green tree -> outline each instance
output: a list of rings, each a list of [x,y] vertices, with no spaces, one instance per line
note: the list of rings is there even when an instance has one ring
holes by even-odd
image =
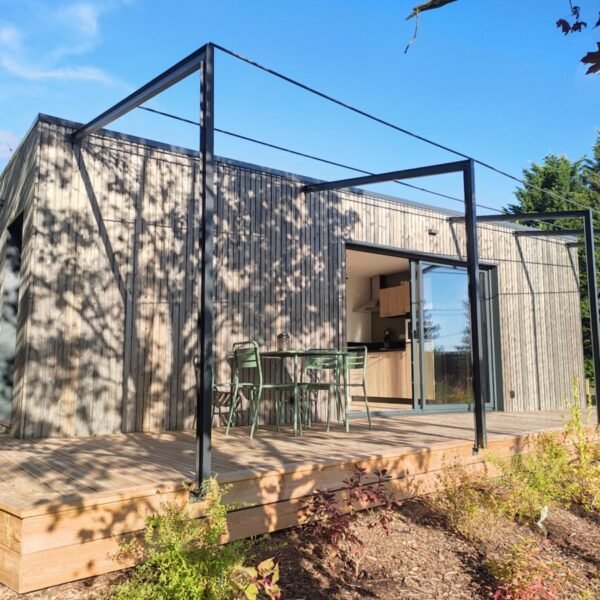
[[[506,212],[513,213],[571,210],[583,207],[589,207],[596,211],[594,218],[594,229],[600,232],[600,133],[592,150],[592,158],[584,159],[572,162],[565,156],[547,155],[542,164],[534,164],[523,172],[525,185],[515,191],[516,203],[507,205]],[[586,377],[593,379],[593,363],[589,317],[589,303],[587,295],[587,284],[585,250],[581,248],[579,255],[580,286],[582,313],[582,322]],[[563,219],[555,222],[523,222],[532,226],[550,230],[556,226],[569,229],[581,229],[582,225],[580,220]],[[596,249],[596,263],[600,266],[600,251]]]

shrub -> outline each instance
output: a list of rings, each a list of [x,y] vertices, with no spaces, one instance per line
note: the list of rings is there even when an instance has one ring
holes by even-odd
[[[218,544],[227,529],[227,508],[222,502],[222,494],[215,479],[205,483],[204,492],[206,504],[205,518],[192,520],[187,511],[176,505],[166,505],[162,514],[152,515],[146,519],[146,529],[141,539],[135,539],[122,547],[122,554],[144,560],[133,571],[129,580],[115,588],[111,596],[117,600],[187,600],[191,598],[214,600],[238,596],[243,592],[250,599],[256,598],[261,593],[270,598],[278,598],[278,567],[274,561],[272,567],[262,562],[255,571],[243,567],[246,543],[236,542],[223,545]]]
[[[498,583],[498,587],[494,595],[494,600],[555,600],[563,590],[563,585],[565,574],[560,572],[560,565],[543,557],[545,542],[529,538],[523,538],[511,546],[507,552],[498,558],[487,559],[487,565],[491,573]]]
[[[436,484],[436,492],[432,500],[434,507],[450,528],[464,537],[470,539],[477,538],[482,528],[483,522],[488,520],[490,513],[490,500],[492,496],[487,492],[491,484],[484,474],[475,472],[457,460],[453,462],[444,462],[442,469],[438,476]]]
[[[499,467],[501,473],[495,483],[495,505],[498,512],[522,523],[534,524],[540,522],[540,517],[550,506],[558,504],[567,505],[571,502],[573,488],[568,474],[571,468],[571,457],[568,448],[557,433],[545,433],[535,438],[530,452],[513,456],[508,459],[501,459],[492,456],[488,457],[492,463]]]
[[[592,414],[593,408],[588,398],[586,409],[583,409],[579,397],[577,379],[573,386],[573,402],[567,403],[568,415],[564,420],[565,437],[573,446],[574,456],[569,474],[571,482],[571,495],[573,500],[588,510],[600,510],[600,445],[598,441],[598,426],[593,435],[589,435],[589,428],[592,422]]]
[[[355,534],[354,525],[358,517],[358,511],[365,511],[362,517],[368,521],[368,529],[376,536],[380,530],[388,534],[392,510],[398,506],[391,493],[386,487],[386,483],[391,479],[386,470],[374,471],[375,480],[366,481],[366,470],[355,466],[355,470],[349,478],[343,481],[348,492],[339,504],[334,491],[316,490],[309,500],[305,501],[303,521],[305,525],[305,530],[314,543],[316,554],[330,560],[337,558],[341,560],[343,565],[349,566],[352,574],[356,577],[360,574],[362,564],[372,540],[364,536],[360,538]]]
[[[490,456],[490,461],[499,467],[501,474],[496,483],[497,505],[502,512],[520,522],[532,524],[540,522],[540,515],[546,512],[553,504],[568,507],[574,502],[589,510],[597,510],[600,506],[600,456],[597,435],[590,436],[591,407],[584,411],[579,397],[577,380],[574,381],[572,400],[566,402],[567,414],[564,418],[564,434],[550,433],[539,435],[534,441],[530,453],[513,456],[509,459],[501,459]]]

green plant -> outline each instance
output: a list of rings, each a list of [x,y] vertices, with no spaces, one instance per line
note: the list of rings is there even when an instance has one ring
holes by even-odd
[[[279,598],[275,595],[268,596],[267,580],[276,584],[274,574],[269,575],[259,564],[256,575],[243,566],[246,543],[237,542],[221,545],[220,541],[227,530],[227,508],[222,502],[222,493],[215,479],[205,482],[203,490],[206,507],[204,519],[194,519],[178,505],[167,505],[161,514],[153,515],[146,519],[146,529],[141,539],[135,539],[122,547],[122,553],[143,560],[133,571],[128,581],[116,587],[111,596],[117,600],[187,600],[191,598],[213,600],[234,597],[255,579],[258,593],[248,598],[256,598],[261,592],[271,598]]]
[[[494,494],[490,492],[493,482],[482,473],[472,470],[458,461],[444,462],[436,482],[436,492],[431,501],[435,509],[444,519],[447,525],[453,530],[468,539],[476,539],[482,531],[486,531],[490,521],[490,517],[496,512],[494,508]]]
[[[588,510],[598,510],[600,506],[600,445],[598,441],[598,427],[590,434],[593,408],[588,397],[585,410],[580,400],[578,380],[576,379],[573,384],[572,400],[567,402],[568,416],[564,418],[565,438],[572,445],[574,455],[571,465],[570,477],[571,481],[571,492],[573,500]]]
[[[270,558],[263,561],[256,567],[244,567],[237,572],[243,575],[242,580],[238,585],[245,595],[248,600],[255,600],[260,597],[263,596],[272,600],[281,600],[281,591],[278,585],[279,577],[279,565],[276,559]]]
[[[545,433],[536,437],[532,443],[532,448],[528,453],[520,454],[508,458],[489,457],[490,462],[499,468],[500,475],[495,482],[495,506],[498,512],[523,523],[534,524],[539,522],[542,511],[547,511],[550,506],[558,504],[569,505],[572,495],[572,486],[568,475],[570,468],[571,458],[568,447],[557,433]]]
[[[563,589],[564,573],[560,573],[560,565],[544,557],[544,549],[547,542],[529,538],[523,538],[511,546],[506,553],[497,558],[491,558],[486,561],[491,573],[498,583],[498,587],[494,595],[494,600],[555,600]]]
[[[499,468],[500,476],[495,483],[497,500],[496,505],[500,511],[518,521],[532,524],[540,522],[540,515],[554,505],[568,506],[575,502],[588,510],[597,510],[600,506],[600,448],[596,434],[590,436],[591,408],[583,409],[579,394],[579,384],[575,378],[571,398],[565,401],[567,413],[563,418],[564,430],[562,434],[548,433],[537,436],[533,442],[530,452],[514,456],[508,459],[490,456],[489,460]]]

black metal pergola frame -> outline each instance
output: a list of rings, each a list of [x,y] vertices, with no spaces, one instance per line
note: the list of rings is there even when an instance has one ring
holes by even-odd
[[[306,193],[337,190],[364,185],[457,173],[462,173],[465,214],[461,219],[465,222],[466,232],[466,257],[468,280],[468,292],[470,311],[472,385],[473,390],[475,429],[474,452],[487,446],[487,437],[484,394],[485,368],[483,355],[482,316],[479,276],[479,269],[474,160],[469,159],[459,161],[358,177],[307,185],[301,190]]]
[[[552,230],[538,229],[526,229],[513,231],[515,237],[568,237],[584,235],[584,242],[567,242],[568,247],[585,247],[587,281],[594,370],[594,378],[596,393],[596,409],[598,421],[600,423],[600,403],[598,399],[598,387],[600,383],[600,326],[598,308],[598,295],[595,254],[595,237],[593,223],[593,209],[581,209],[577,210],[490,215],[481,216],[476,219],[478,223],[489,222],[493,223],[500,222],[546,221],[553,222],[564,219],[581,219],[583,223],[583,229],[556,229]],[[463,222],[465,217],[452,217],[448,220],[452,223]]]
[[[201,196],[202,221],[199,248],[201,254],[200,277],[201,288],[198,315],[199,344],[196,425],[196,482],[199,489],[202,482],[211,476],[212,382],[213,358],[213,240],[213,225],[216,193],[214,179],[214,44],[208,43],[203,46],[74,132],[71,138],[75,144],[151,99],[190,75],[200,71],[200,100],[199,104],[200,126],[199,153],[202,177]]]
[[[200,202],[202,210],[201,234],[199,244],[201,256],[200,271],[201,288],[198,313],[199,359],[197,392],[196,457],[196,481],[198,486],[211,475],[213,336],[213,227],[216,193],[214,178],[214,113],[214,50],[218,48],[235,56],[232,52],[208,42],[203,46],[74,132],[71,139],[74,145],[164,91],[195,72],[200,72],[200,127],[199,154],[202,177]],[[466,160],[309,185],[302,188],[305,193],[333,190],[380,182],[395,181],[454,173],[462,173],[465,209],[464,217],[456,217],[455,221],[464,221],[466,229],[466,258],[468,275],[472,350],[472,382],[474,398],[475,431],[474,452],[487,446],[483,384],[485,380],[479,283],[479,269],[477,223],[484,221],[511,221],[541,218],[546,220],[579,216],[584,217],[588,258],[588,278],[590,290],[590,306],[595,317],[592,321],[596,382],[600,381],[597,303],[591,212],[581,211],[534,215],[501,215],[497,217],[476,217],[474,159]]]

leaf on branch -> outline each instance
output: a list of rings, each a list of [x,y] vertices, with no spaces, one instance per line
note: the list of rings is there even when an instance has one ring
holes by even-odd
[[[595,28],[600,27],[600,13],[599,11],[598,20],[594,26]]]
[[[457,0],[430,0],[414,7],[413,8],[411,13],[406,19],[410,19],[416,16],[421,12],[434,9],[440,8],[452,2],[454,2]]]
[[[559,19],[556,23],[556,27],[560,29],[561,29],[563,34],[566,35],[571,32],[571,27],[569,23],[564,19]]]
[[[571,5],[571,11],[576,20],[579,20],[580,14],[580,6],[574,5],[576,6]]]
[[[594,52],[588,52],[581,60],[582,63],[590,65],[585,74],[591,74],[600,73],[600,42],[596,44],[598,45],[598,50]]]
[[[571,30],[573,32],[581,32],[583,28],[587,27],[587,23],[582,21],[577,21],[572,25]]]

